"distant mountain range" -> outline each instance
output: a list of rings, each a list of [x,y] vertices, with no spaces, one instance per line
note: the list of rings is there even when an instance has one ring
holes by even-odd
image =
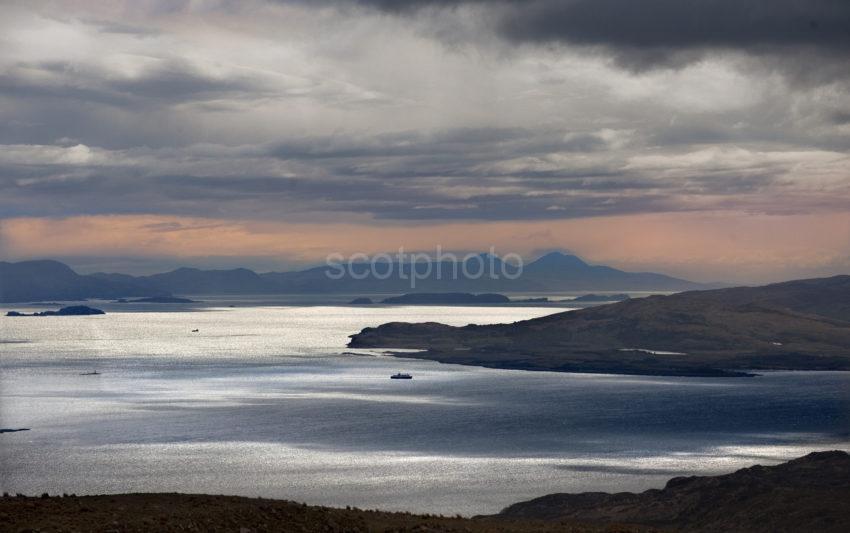
[[[463,264],[451,262],[404,264],[400,267],[398,263],[356,263],[344,269],[340,266],[321,266],[297,271],[258,273],[248,269],[208,270],[181,268],[169,272],[145,276],[110,273],[80,275],[61,262],[49,260],[38,260],[13,263],[0,262],[0,302],[24,302],[47,299],[58,300],[78,300],[90,298],[160,297],[177,294],[190,295],[217,294],[377,294],[423,292],[538,292],[603,291],[676,291],[705,288],[706,285],[655,273],[626,272],[606,266],[588,264],[576,256],[555,252],[543,256],[525,266],[521,273],[515,266],[485,254],[470,263],[464,276]],[[486,265],[486,274],[478,276],[482,265]]]
[[[135,278],[128,276],[121,278],[117,276],[113,279],[107,281],[96,276],[79,275],[66,265],[57,261],[40,260],[15,263],[0,262],[0,302],[27,302],[39,300],[83,300],[89,298],[103,298],[108,299],[129,296],[151,296],[151,289],[135,282]]]

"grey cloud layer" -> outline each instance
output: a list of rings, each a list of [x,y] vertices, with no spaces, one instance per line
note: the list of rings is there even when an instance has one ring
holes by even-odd
[[[846,209],[850,200],[850,93],[844,75],[830,69],[847,61],[849,3],[841,2],[617,1],[435,1],[327,0],[318,10],[313,2],[201,2],[159,9],[156,3],[129,3],[115,12],[78,2],[73,12],[57,15],[53,5],[17,4],[0,24],[5,46],[0,49],[0,217],[122,213],[157,213],[295,220],[343,220],[347,217],[412,220],[565,218],[645,212],[720,209],[784,212]],[[798,67],[796,53],[818,58],[806,66],[817,71],[806,84],[791,83],[787,74]],[[686,58],[676,69],[622,69],[608,59],[610,54],[631,65],[659,65]],[[460,28],[476,38],[446,42],[441,37]],[[459,11],[447,30],[445,10]],[[725,49],[741,51],[746,57],[716,52]],[[785,62],[780,50],[794,50]]]
[[[485,219],[496,220],[556,218],[647,212],[745,207],[771,212],[843,209],[847,182],[830,184],[826,195],[821,186],[807,187],[806,166],[833,176],[850,163],[846,154],[815,150],[789,158],[781,153],[716,148],[693,151],[672,150],[647,156],[634,149],[610,153],[610,140],[591,132],[567,138],[559,134],[510,129],[505,130],[454,130],[427,137],[412,131],[366,139],[313,138],[253,147],[195,146],[178,149],[91,150],[84,146],[54,147],[11,146],[0,159],[0,209],[9,215],[40,215],[132,213],[159,213],[207,216],[304,219],[314,215],[368,214],[380,219]]]

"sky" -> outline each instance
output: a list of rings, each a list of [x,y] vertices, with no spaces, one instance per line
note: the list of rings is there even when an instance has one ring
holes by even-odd
[[[83,271],[156,272],[180,266],[286,269],[323,262],[327,254],[442,249],[535,255],[552,249],[570,250],[589,261],[634,270],[663,272],[699,281],[761,282],[850,272],[850,3],[845,0],[400,0],[158,1],[0,1],[0,259],[58,258]]]

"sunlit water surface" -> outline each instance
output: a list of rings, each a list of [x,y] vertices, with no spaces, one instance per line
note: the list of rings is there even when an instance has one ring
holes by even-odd
[[[850,447],[850,373],[771,373],[755,378],[666,378],[494,370],[372,355],[354,355],[344,347],[349,334],[390,320],[437,321],[453,324],[510,322],[556,312],[552,308],[444,307],[244,307],[164,312],[164,306],[149,306],[150,312],[117,312],[90,317],[0,318],[0,428],[31,427],[31,431],[0,434],[0,491],[30,493],[91,493],[161,491],[219,493],[285,498],[319,504],[464,514],[494,512],[512,502],[552,492],[641,490],[661,486],[671,476],[725,472],[755,463],[770,464],[814,450]],[[411,381],[388,380],[397,370],[414,374]]]

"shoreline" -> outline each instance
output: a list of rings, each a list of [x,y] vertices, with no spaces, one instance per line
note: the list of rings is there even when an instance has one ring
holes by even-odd
[[[425,360],[445,364],[480,367],[496,370],[512,370],[534,372],[544,372],[633,376],[678,377],[739,378],[751,378],[761,376],[754,371],[731,370],[712,368],[703,368],[683,369],[679,372],[672,371],[645,369],[632,369],[586,365],[582,366],[565,364],[559,367],[540,366],[526,363],[506,361],[502,362],[487,360],[460,360],[452,359],[457,355],[423,350],[398,352],[391,348],[383,350],[382,355],[402,359]],[[806,369],[792,369],[758,369],[758,372],[781,371],[850,371],[845,369],[824,369],[820,370]],[[355,349],[380,349],[354,347],[348,346]],[[467,355],[474,355],[474,352],[466,352]]]

